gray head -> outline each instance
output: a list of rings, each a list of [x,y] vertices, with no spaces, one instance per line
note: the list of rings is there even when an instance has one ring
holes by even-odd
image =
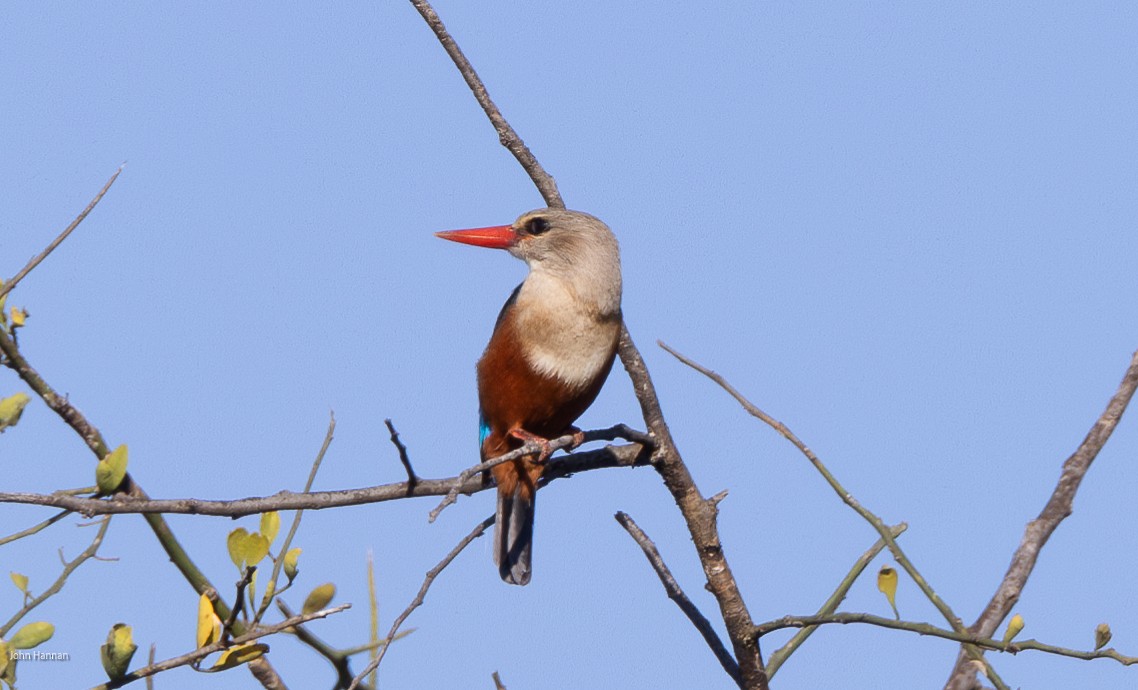
[[[555,279],[568,287],[580,298],[596,305],[603,313],[619,312],[621,285],[619,245],[611,230],[598,218],[583,212],[552,208],[542,208],[525,213],[510,225],[435,233],[441,238],[478,246],[504,249],[529,265],[532,274]]]

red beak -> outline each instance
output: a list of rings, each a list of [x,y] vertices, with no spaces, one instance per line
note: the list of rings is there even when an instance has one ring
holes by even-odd
[[[436,232],[436,237],[466,244],[490,248],[506,249],[514,245],[517,239],[517,235],[511,225],[489,227],[459,230]]]

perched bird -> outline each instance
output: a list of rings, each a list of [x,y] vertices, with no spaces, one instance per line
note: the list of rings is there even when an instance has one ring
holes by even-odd
[[[538,454],[498,465],[491,470],[498,489],[494,557],[503,581],[523,586],[530,581],[534,506],[537,484],[549,455],[548,440],[579,431],[572,424],[596,398],[614,362],[621,326],[621,273],[618,242],[608,227],[596,217],[580,212],[545,207],[522,215],[511,225],[435,233],[441,238],[478,246],[503,249],[528,264],[529,273],[504,304],[489,343],[477,366],[480,413],[480,449],[483,462],[534,441],[545,448]]]

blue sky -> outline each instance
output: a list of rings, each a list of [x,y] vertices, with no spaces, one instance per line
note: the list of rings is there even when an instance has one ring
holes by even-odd
[[[436,6],[504,112],[559,184],[567,204],[605,218],[622,241],[626,319],[649,364],[675,438],[704,494],[730,489],[720,513],[723,544],[756,621],[814,611],[876,534],[838,500],[790,445],[743,413],[724,393],[653,346],[657,337],[719,372],[806,441],[860,500],[888,521],[910,523],[901,544],[941,595],[969,622],[992,594],[1028,521],[1039,513],[1066,459],[1104,408],[1138,343],[1134,258],[1138,255],[1137,11],[1128,3],[688,4],[440,2]],[[230,498],[301,488],[332,409],[339,427],[316,488],[345,488],[400,480],[402,472],[381,420],[393,417],[422,476],[448,476],[477,461],[474,364],[523,266],[506,255],[438,242],[434,230],[507,223],[542,200],[496,137],[436,40],[406,2],[335,5],[199,4],[126,8],[77,3],[10,7],[0,30],[2,79],[0,273],[9,277],[64,227],[124,160],[124,175],[79,231],[9,297],[32,314],[19,342],[30,361],[116,444],[129,443],[133,473],[152,496]],[[500,583],[484,538],[442,575],[380,672],[386,687],[489,687],[495,669],[510,688],[725,688],[731,685],[611,514],[624,509],[654,538],[679,581],[710,617],[716,610],[672,500],[651,470],[593,472],[553,486],[539,501],[533,584],[521,589]],[[1133,596],[1137,427],[1132,410],[1091,470],[1070,517],[1049,542],[1019,604],[1029,638],[1089,649],[1095,624],[1109,620],[1120,651],[1138,652],[1138,605]],[[140,518],[117,518],[102,553],[119,560],[86,564],[38,616],[58,625],[49,650],[70,652],[70,663],[23,663],[20,687],[89,687],[102,679],[97,650],[113,622],[130,622],[138,643],[171,657],[192,646],[196,596],[165,559]],[[349,647],[367,638],[365,553],[375,553],[384,630],[415,594],[424,572],[493,507],[490,493],[463,499],[428,526],[433,499],[305,515],[299,591],[332,580],[355,609],[312,628],[331,643]],[[776,688],[939,687],[957,652],[946,642],[854,625],[821,630],[778,673]],[[68,428],[38,402],[0,443],[8,490],[46,491],[92,483],[93,458]],[[1088,663],[1027,653],[992,660],[1012,686],[1131,688],[1134,674],[1107,660]],[[93,534],[72,519],[0,551],[0,569],[26,572],[39,592]],[[201,567],[219,584],[237,579],[225,551],[226,519],[172,517],[171,523]],[[627,378],[618,367],[582,425],[641,424]],[[271,655],[291,687],[326,687],[332,680],[323,660],[282,638]],[[182,669],[159,679],[159,688],[256,687],[242,671],[207,677]],[[867,576],[842,608],[888,614],[887,605]],[[903,577],[897,603],[907,619],[940,621]],[[47,517],[47,510],[1,507],[6,534]],[[0,611],[19,608],[19,592],[0,586]],[[0,395],[24,389],[10,371],[0,377]]]

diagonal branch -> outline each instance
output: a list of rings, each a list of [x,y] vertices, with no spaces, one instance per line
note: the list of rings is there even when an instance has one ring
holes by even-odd
[[[0,301],[7,294],[25,277],[53,252],[89,214],[101,200],[121,173],[125,165],[123,163],[109,179],[98,193],[81,213],[39,254],[31,259],[15,276],[5,283],[0,284]]]
[[[503,116],[491,99],[482,81],[453,38],[446,29],[438,15],[427,0],[409,0],[422,16],[454,63],[497,132],[502,145],[512,153],[533,181],[549,207],[564,208],[555,180],[547,173]]]
[[[849,590],[864,570],[886,546],[885,539],[879,539],[874,545],[859,557],[835,590],[815,615],[820,617],[833,614],[844,599]],[[781,666],[816,630],[818,626],[806,626],[793,636],[787,643],[770,655],[767,667],[768,675],[773,678]],[[904,522],[891,528],[891,534],[895,540],[908,528]]]
[[[1103,412],[1074,453],[1064,462],[1059,480],[1055,489],[1038,517],[1027,524],[1023,537],[1012,558],[1011,564],[992,598],[969,631],[982,636],[990,636],[1014,606],[1034,568],[1041,550],[1060,523],[1072,513],[1074,498],[1083,479],[1097,455],[1109,439],[1138,388],[1138,350],[1133,356],[1116,392]],[[945,690],[959,690],[970,687],[973,675],[967,659],[958,658]]]
[[[663,585],[668,597],[671,598],[697,629],[728,674],[738,685],[740,681],[738,664],[725,647],[709,621],[686,595],[664,562],[655,544],[643,531],[630,516],[623,512],[617,512],[614,517],[629,533],[641,548]]]
[[[739,666],[740,688],[768,688],[768,679],[763,665],[757,640],[752,631],[752,619],[728,563],[720,541],[717,526],[718,498],[704,499],[689,472],[672,439],[649,373],[626,328],[622,326],[619,355],[630,378],[645,421],[656,442],[653,463],[680,510],[688,527],[707,580],[707,589],[716,597]]]
[[[392,641],[396,638],[400,627],[410,614],[424,602],[427,591],[438,576],[471,542],[480,537],[495,521],[495,516],[490,516],[483,520],[452,549],[443,559],[427,572],[421,587],[416,596],[401,614],[395,619],[376,657],[356,676],[348,690],[353,690],[358,687],[364,677],[376,669],[383,659]]]

